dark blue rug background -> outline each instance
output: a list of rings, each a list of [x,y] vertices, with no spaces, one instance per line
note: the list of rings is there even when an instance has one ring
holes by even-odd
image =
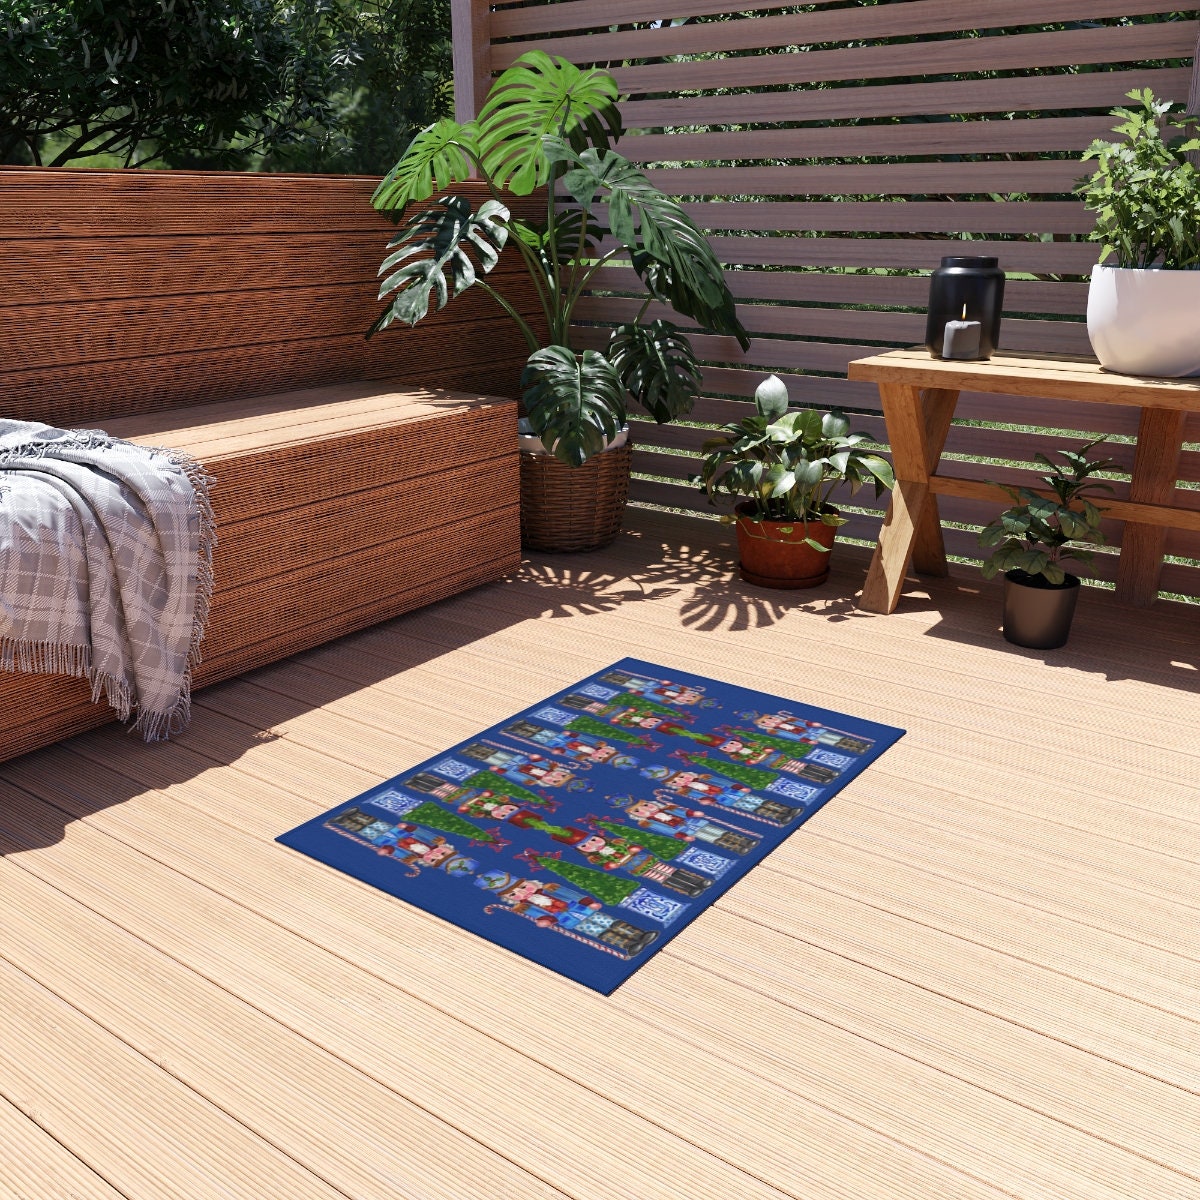
[[[905,733],[901,730],[634,659],[624,659],[280,836],[277,841],[607,995]],[[620,903],[600,902],[584,884],[517,857],[523,850],[558,853],[565,870],[579,872],[631,852],[587,816],[628,826],[628,841],[639,844],[639,834],[678,832],[680,821],[696,834],[676,859],[655,856],[633,894]],[[558,840],[541,829],[458,812],[458,803],[492,804],[487,794],[457,791],[467,770],[506,771],[509,779],[548,768],[573,775],[569,784],[528,776],[520,785],[526,794],[558,803],[553,812],[516,798],[518,820],[541,819],[559,830]],[[771,748],[755,742],[754,753],[784,755],[792,769],[770,771],[771,759],[753,766],[775,780],[766,786],[739,767],[723,726],[764,734],[754,721],[789,713]],[[484,836],[502,836],[511,845],[469,844],[461,833],[413,824],[403,809],[418,802],[469,821]],[[583,767],[567,755],[595,752],[596,733],[572,734],[564,729],[565,718],[588,718],[608,725],[607,760]],[[635,810],[647,820],[645,804],[673,804],[640,829],[614,800],[645,803]],[[633,886],[628,868],[601,871],[609,889]],[[564,743],[556,749],[502,732],[520,722],[521,731]],[[791,716],[826,727],[818,745],[807,745],[815,731],[792,729]],[[631,728],[609,723],[615,709],[624,719],[666,724],[666,728]],[[495,764],[462,755],[465,748],[486,742]],[[426,864],[416,857],[431,843],[431,833],[447,840]],[[658,742],[654,749],[615,740],[624,733]],[[615,672],[634,677],[630,684],[603,680]],[[588,860],[583,856],[600,838],[607,843]],[[679,772],[702,772],[703,779],[690,780]],[[776,823],[789,808],[795,813],[785,824]],[[429,793],[434,783],[452,798]],[[584,700],[600,711],[581,713]],[[740,779],[721,775],[724,764]]]

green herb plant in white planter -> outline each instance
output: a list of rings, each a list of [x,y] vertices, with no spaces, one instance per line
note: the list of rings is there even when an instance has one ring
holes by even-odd
[[[617,534],[624,495],[615,518],[592,537],[589,514],[558,542],[552,537],[556,513],[526,518],[525,508],[542,495],[554,497],[573,526],[588,498],[589,461],[620,442],[629,400],[660,424],[690,412],[700,387],[700,372],[689,338],[668,319],[644,320],[653,301],[661,302],[698,328],[736,338],[744,349],[750,346],[720,266],[706,239],[678,202],[653,187],[645,173],[612,148],[622,133],[616,81],[600,69],[582,70],[565,60],[531,50],[496,80],[476,120],[463,124],[445,118],[419,133],[373,194],[375,208],[406,217],[382,264],[380,298],[391,301],[372,327],[372,334],[396,322],[412,325],[473,286],[489,294],[518,325],[530,352],[521,380],[531,450],[554,477],[527,487],[526,454],[522,455],[523,529],[537,527],[539,540],[525,543],[539,549],[592,549]],[[615,328],[603,349],[579,348],[575,310],[600,269],[617,257],[629,261],[640,286],[642,304],[634,319]],[[548,336],[525,319],[486,279],[506,245],[515,246],[535,286]],[[546,200],[540,220],[512,213],[507,195],[526,196],[545,188]],[[452,186],[474,174],[487,184],[491,196],[478,206]],[[584,487],[564,479],[558,465],[575,469]],[[620,450],[624,467],[624,487],[628,488],[629,449]]]
[[[1093,477],[1115,465],[1111,459],[1088,460],[1088,454],[1103,438],[1085,444],[1076,451],[1059,450],[1060,465],[1040,453],[1035,456],[1050,472],[1042,478],[1053,497],[1046,497],[1027,487],[1005,488],[1015,503],[979,533],[980,545],[995,548],[981,568],[986,579],[1005,572],[1003,636],[1014,644],[1041,649],[1058,648],[1067,642],[1081,584],[1078,576],[1064,569],[1066,559],[1088,564],[1093,556],[1088,547],[1105,544],[1100,525],[1102,511],[1089,498],[1101,491],[1112,492],[1111,485]]]
[[[753,584],[777,588],[805,588],[818,586],[826,580],[836,531],[846,521],[830,502],[833,491],[844,482],[852,495],[867,483],[872,484],[877,498],[895,483],[891,464],[869,448],[867,434],[851,433],[849,422],[839,413],[790,408],[787,387],[777,376],[771,375],[757,387],[754,398],[755,414],[725,426],[722,434],[704,443],[705,458],[700,478],[711,501],[718,490],[740,500],[733,516],[721,518],[736,523],[742,577]]]
[[[1200,173],[1187,154],[1200,150],[1200,118],[1171,114],[1171,104],[1155,99],[1149,88],[1128,93],[1137,106],[1112,111],[1122,121],[1114,129],[1121,141],[1096,140],[1083,157],[1096,162],[1096,171],[1075,188],[1097,220],[1090,238],[1103,244],[1100,264],[1093,271],[1088,300],[1088,331],[1094,352],[1104,368],[1120,373],[1168,377],[1200,376]]]

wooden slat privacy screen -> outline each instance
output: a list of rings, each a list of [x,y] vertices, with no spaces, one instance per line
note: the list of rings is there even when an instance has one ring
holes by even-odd
[[[764,3],[721,6],[704,0],[560,0],[534,4],[455,0],[455,40],[487,38],[491,57],[460,47],[459,117],[475,112],[491,77],[532,47],[612,71],[626,97],[623,154],[644,164],[658,186],[687,200],[689,211],[714,241],[754,341],[746,354],[731,340],[703,335],[693,340],[705,362],[705,396],[686,425],[637,424],[634,501],[712,512],[688,482],[709,425],[739,418],[757,383],[771,370],[786,377],[794,402],[857,411],[857,426],[884,438],[875,389],[843,378],[850,359],[923,340],[927,274],[946,253],[996,253],[1009,274],[1002,344],[1005,348],[1086,353],[1086,279],[1097,257],[1087,213],[1069,191],[1083,173],[1078,155],[1113,124],[1108,111],[1137,86],[1184,105],[1189,99],[1200,13],[1153,0],[898,0],[886,4],[825,0],[798,6]],[[1102,433],[1130,439],[1138,427],[1135,409],[964,395],[946,448],[957,473],[1003,481],[1027,480],[1034,454]],[[635,312],[628,267],[605,269],[582,317],[580,344],[602,344],[608,325]],[[1161,585],[1165,592],[1200,598],[1200,535],[1172,530]],[[994,516],[994,505],[950,498],[941,506],[951,555],[978,559],[974,529]],[[874,541],[882,514],[855,500],[847,535]],[[1200,451],[1185,448],[1179,473],[1184,484],[1200,484]],[[1132,465],[1133,447],[1126,439],[1107,450],[1125,469]],[[1200,489],[1176,491],[1178,504],[1200,509]],[[1104,555],[1095,564],[1098,578],[1113,579],[1116,559]],[[1192,418],[1185,441],[1200,442],[1200,419]],[[1121,525],[1112,521],[1109,540],[1119,545]]]

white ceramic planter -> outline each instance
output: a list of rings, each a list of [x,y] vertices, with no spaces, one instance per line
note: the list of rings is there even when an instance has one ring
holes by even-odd
[[[1093,271],[1088,300],[1087,325],[1092,347],[1102,366],[1117,373],[1166,377],[1200,376],[1200,270],[1131,269],[1098,265]]]
[[[519,442],[519,447],[522,452],[527,453],[545,455],[549,454],[539,437],[530,431],[530,421],[526,418],[519,418],[518,424]],[[614,449],[624,445],[628,439],[629,427],[626,423],[612,440],[604,445],[604,450]]]

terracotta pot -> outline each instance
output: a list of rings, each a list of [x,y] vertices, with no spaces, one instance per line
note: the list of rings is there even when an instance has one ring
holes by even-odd
[[[1080,587],[1080,579],[1068,573],[1064,584],[1057,586],[1046,584],[1042,576],[1030,576],[1025,571],[1015,570],[1006,572],[1004,590],[1004,616],[1003,631],[1005,639],[1014,644],[1037,649],[1051,649],[1063,646],[1067,642]]]
[[[737,508],[737,532],[742,579],[763,587],[794,589],[815,587],[823,584],[829,575],[831,551],[836,535],[836,527],[814,520],[808,522],[763,520],[755,519],[751,505],[741,503]],[[828,549],[816,550],[805,542],[808,536]]]

